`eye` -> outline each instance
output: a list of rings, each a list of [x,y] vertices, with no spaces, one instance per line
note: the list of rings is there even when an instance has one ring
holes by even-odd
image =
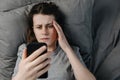
[[[39,26],[35,26],[36,29],[42,29],[42,25],[37,25]]]
[[[53,28],[53,26],[54,25],[50,24],[46,26],[49,28]]]

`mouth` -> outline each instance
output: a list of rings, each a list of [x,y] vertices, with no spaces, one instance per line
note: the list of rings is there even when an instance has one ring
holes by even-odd
[[[50,39],[48,38],[40,38],[41,41],[48,41]]]

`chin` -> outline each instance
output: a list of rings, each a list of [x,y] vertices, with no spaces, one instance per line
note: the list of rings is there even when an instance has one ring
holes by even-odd
[[[51,43],[46,42],[42,42],[44,41],[40,42],[41,43],[46,43],[48,47],[50,44]]]
[[[46,42],[47,46],[50,46],[50,44]]]

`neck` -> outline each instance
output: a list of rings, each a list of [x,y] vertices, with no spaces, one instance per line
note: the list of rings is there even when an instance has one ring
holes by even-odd
[[[48,46],[48,51],[54,51],[56,48],[56,44],[55,44],[51,46]]]

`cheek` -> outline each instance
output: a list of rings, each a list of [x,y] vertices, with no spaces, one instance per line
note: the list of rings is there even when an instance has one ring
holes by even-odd
[[[39,31],[35,30],[34,29],[35,38],[36,36],[37,40],[40,35],[38,34],[40,34]]]
[[[55,40],[57,40],[58,36],[57,31],[54,29],[52,32],[52,38]]]

